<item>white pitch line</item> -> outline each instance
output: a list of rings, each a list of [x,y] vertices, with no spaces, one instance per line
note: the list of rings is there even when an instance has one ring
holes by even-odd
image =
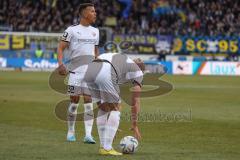
[[[224,85],[197,85],[189,84],[191,85],[187,84],[175,85],[173,83],[174,88],[189,88],[204,89],[240,89],[240,86],[236,86]]]

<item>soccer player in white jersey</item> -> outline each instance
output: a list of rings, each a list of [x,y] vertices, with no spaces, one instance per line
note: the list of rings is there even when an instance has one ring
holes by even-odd
[[[85,132],[84,143],[94,144],[96,143],[91,134],[92,130],[94,116],[93,113],[93,104],[90,96],[85,94],[83,89],[76,89],[79,87],[83,87],[86,85],[82,80],[87,68],[87,64],[91,62],[99,55],[97,46],[99,42],[99,30],[91,26],[96,20],[96,14],[95,9],[93,4],[89,3],[85,3],[80,5],[79,11],[80,17],[80,24],[71,26],[66,29],[61,38],[61,41],[59,42],[58,53],[59,74],[66,75],[69,71],[68,88],[68,92],[70,95],[71,102],[68,109],[68,126],[67,141],[76,141],[75,134],[75,124],[77,113],[77,111],[80,95],[83,95],[84,103],[84,116]],[[67,65],[63,63],[63,52],[66,48],[67,52],[67,56],[69,60]]]
[[[131,83],[132,91],[132,110],[132,129],[134,132],[135,137],[139,140],[141,137],[137,124],[137,116],[140,109],[140,99],[139,95],[141,90],[143,76],[143,72],[145,69],[144,63],[139,59],[132,60],[123,54],[115,53],[106,53],[101,55],[87,66],[88,68],[84,78],[84,80],[87,84],[91,94],[93,100],[97,102],[98,106],[97,127],[100,141],[100,145],[99,154],[104,155],[112,155],[117,156],[123,154],[118,152],[113,149],[112,144],[113,140],[118,129],[120,118],[120,104],[121,102],[119,85],[129,82]]]

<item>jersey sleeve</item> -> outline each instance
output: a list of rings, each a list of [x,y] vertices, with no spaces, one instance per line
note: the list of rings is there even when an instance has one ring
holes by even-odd
[[[67,28],[63,33],[61,37],[62,42],[63,41],[70,42],[70,41],[72,37],[72,32],[70,28]]]
[[[99,36],[100,37],[99,29],[97,29],[97,39],[95,45],[96,46],[100,45],[99,44],[99,38],[100,40]]]
[[[142,86],[143,76],[143,72],[141,70],[135,62],[129,58],[127,60],[129,68],[127,74],[126,73],[126,78],[127,80],[132,82],[133,83],[137,83],[141,88]]]

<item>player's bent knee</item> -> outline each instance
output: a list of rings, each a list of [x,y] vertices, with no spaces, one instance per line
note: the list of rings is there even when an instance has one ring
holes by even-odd
[[[68,109],[68,114],[69,116],[73,116],[77,114],[77,112],[78,104],[74,103],[71,103]]]
[[[70,96],[71,102],[74,103],[78,103],[79,101],[79,96]]]
[[[83,96],[84,102],[85,103],[92,103],[92,99],[91,96],[87,95],[85,95]]]
[[[120,104],[114,103],[96,103],[98,104],[98,108],[100,108],[102,110],[106,112],[115,111],[120,111]]]

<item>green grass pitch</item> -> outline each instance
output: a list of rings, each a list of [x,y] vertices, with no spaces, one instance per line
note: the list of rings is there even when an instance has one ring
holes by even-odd
[[[0,160],[91,160],[112,159],[133,160],[137,159],[146,160],[240,160],[240,77],[200,76],[168,76],[166,75],[161,78],[173,84],[174,88],[172,92],[162,96],[142,99],[141,102],[142,106],[141,113],[144,113],[139,126],[142,133],[142,140],[136,153],[132,155],[125,155],[121,157],[103,157],[98,155],[99,142],[96,128],[96,124],[94,124],[93,134],[98,143],[95,145],[87,145],[82,143],[84,130],[83,126],[83,122],[77,122],[77,143],[66,143],[66,123],[57,119],[54,113],[55,105],[60,101],[68,97],[57,93],[50,89],[48,85],[48,81],[49,73],[43,72],[36,73],[28,72],[2,72],[0,74]],[[120,129],[122,129],[114,143],[116,150],[121,137],[133,134],[129,130],[130,124],[123,115],[123,119],[120,124]],[[158,115],[157,120],[154,121],[150,120],[152,115]],[[125,114],[130,108],[123,104]],[[81,112],[82,105],[78,108]]]

